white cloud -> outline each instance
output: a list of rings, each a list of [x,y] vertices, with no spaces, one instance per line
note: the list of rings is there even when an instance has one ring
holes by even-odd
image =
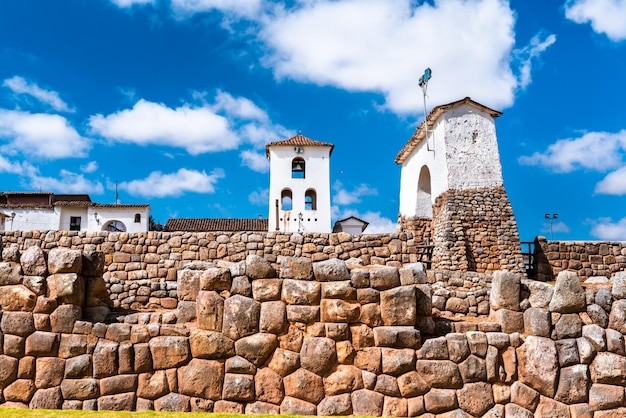
[[[333,197],[333,203],[336,205],[348,205],[361,202],[361,198],[365,196],[374,196],[378,195],[377,190],[372,188],[365,184],[361,184],[357,187],[351,191],[346,190],[341,182],[337,180],[333,185],[335,193]]]
[[[111,0],[112,3],[121,8],[129,8],[135,5],[142,6],[144,5],[155,4],[156,0]]]
[[[554,221],[553,220],[551,228],[549,222],[545,222],[542,227],[541,232],[546,233],[567,233],[571,232],[569,227],[565,222],[561,221]]]
[[[92,161],[80,167],[80,168],[82,172],[87,173],[91,173],[95,172],[98,168],[98,164],[97,161]]]
[[[33,173],[36,172],[35,168],[27,162],[13,162],[7,159],[0,155],[0,173],[8,173],[12,174],[25,175],[29,173]]]
[[[265,173],[269,171],[269,162],[264,153],[260,153],[253,151],[247,150],[243,150],[240,154],[242,161],[242,165],[247,167],[256,172]]]
[[[34,114],[25,112],[0,109],[0,138],[7,140],[8,144],[0,147],[0,151],[11,153],[20,152],[25,155],[29,155],[49,159],[55,159],[85,156],[90,146],[89,140],[82,137],[70,124],[67,119],[59,115],[41,114]]]
[[[553,34],[548,35],[542,40],[539,34],[532,38],[529,45],[525,47],[515,51],[514,55],[515,55],[519,63],[520,67],[519,71],[520,75],[520,88],[524,89],[529,85],[532,79],[532,70],[533,60],[537,60],[540,55],[547,50],[547,48],[556,42],[556,36]]]
[[[422,99],[417,80],[427,66],[434,72],[428,93],[431,103],[444,103],[468,96],[494,107],[511,106],[518,83],[510,67],[512,49],[515,41],[514,25],[515,18],[507,0],[471,0],[463,1],[435,0],[433,5],[426,1],[416,7],[411,0],[320,0],[299,2],[297,7],[266,18],[260,36],[268,48],[264,63],[273,69],[277,79],[286,78],[323,85],[334,86],[351,91],[378,92],[384,95],[387,107],[397,113],[421,113]]]
[[[208,12],[214,10],[243,17],[253,17],[260,12],[263,0],[171,0],[172,8],[176,14],[184,16],[202,12]]]
[[[24,94],[32,96],[41,102],[50,106],[56,111],[65,112],[74,112],[60,97],[58,93],[54,91],[43,89],[34,83],[30,83],[20,76],[16,76],[4,80],[3,86],[7,87],[12,90],[16,94]]]
[[[279,125],[272,124],[266,112],[246,98],[236,98],[227,93],[221,91],[216,94],[214,103],[204,103],[199,108],[186,104],[172,109],[164,104],[151,102],[141,99],[130,109],[126,109],[106,116],[99,114],[90,117],[89,122],[92,132],[116,142],[145,145],[155,145],[182,148],[192,155],[236,149],[243,141],[258,146],[282,136],[288,131]],[[195,97],[202,97],[196,92]]]
[[[595,192],[599,194],[620,195],[626,195],[626,167],[622,167],[610,173],[602,180],[596,185]]]
[[[567,18],[579,24],[590,23],[593,30],[597,33],[605,33],[610,40],[617,42],[626,40],[626,1],[622,0],[570,0],[566,2],[565,14]]]
[[[50,191],[62,193],[77,193],[98,194],[102,194],[104,190],[103,185],[98,181],[92,181],[84,177],[84,175],[71,172],[63,169],[60,172],[58,176],[52,177],[45,177],[34,174],[30,176],[29,180],[30,186],[34,189],[50,190]]]
[[[200,193],[215,193],[215,184],[221,179],[225,177],[223,170],[219,169],[215,169],[208,175],[204,170],[203,172],[183,168],[174,173],[166,174],[156,171],[151,173],[147,178],[140,180],[135,180],[128,182],[123,182],[119,184],[119,188],[125,190],[130,194],[134,196],[151,197],[163,198],[164,197],[177,197],[187,192]]]
[[[602,240],[626,240],[626,217],[616,222],[614,224],[610,218],[605,218],[599,219],[592,229],[590,234]]]
[[[90,117],[89,124],[94,133],[117,142],[130,143],[141,145],[155,145],[185,148],[193,156],[201,153],[234,149],[239,145],[239,140],[229,127],[228,120],[205,107],[195,108],[186,105],[176,108],[170,108],[163,104],[151,102],[141,99],[130,109],[123,110],[106,116],[99,114]]]
[[[622,154],[626,149],[626,129],[617,133],[593,132],[586,133],[579,138],[559,140],[553,144],[549,145],[547,150],[543,153],[537,152],[530,156],[523,156],[518,159],[520,163],[526,165],[538,165],[557,172],[567,173],[581,168],[599,171],[605,171],[619,167],[622,163]]]
[[[261,190],[253,191],[253,192],[249,194],[248,199],[251,204],[262,206],[266,206],[268,204],[269,198],[269,189],[263,189]]]

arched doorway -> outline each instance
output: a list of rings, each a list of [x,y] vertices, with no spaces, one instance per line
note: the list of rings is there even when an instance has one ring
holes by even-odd
[[[126,232],[127,230],[126,225],[122,222],[118,220],[110,220],[103,225],[102,230],[102,231],[117,232]]]
[[[427,166],[423,165],[420,171],[417,188],[416,205],[416,216],[426,218],[432,218],[432,209],[431,186],[431,179],[430,172]]]

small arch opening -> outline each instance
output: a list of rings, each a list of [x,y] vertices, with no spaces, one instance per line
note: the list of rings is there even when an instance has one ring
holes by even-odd
[[[283,189],[281,193],[281,209],[284,211],[288,211],[292,210],[292,191],[289,189]]]
[[[118,220],[110,220],[103,225],[102,230],[102,231],[117,232],[126,232],[127,230],[126,225],[122,222]]]
[[[316,191],[313,189],[308,189],[305,193],[305,210],[315,210],[317,209],[316,200]]]
[[[420,171],[417,187],[416,208],[416,217],[432,218],[431,182],[430,171],[425,164]]]
[[[141,221],[141,214],[138,213],[134,215],[134,223],[140,223]]]
[[[297,157],[292,160],[292,178],[305,178],[305,175],[306,167],[304,159],[300,157]]]

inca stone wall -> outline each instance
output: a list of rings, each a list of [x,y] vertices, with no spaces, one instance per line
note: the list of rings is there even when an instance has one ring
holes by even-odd
[[[433,210],[433,268],[437,270],[451,271],[458,270],[462,271],[491,272],[502,270],[518,272],[524,268],[517,226],[510,202],[503,187],[467,190],[449,190],[437,197]]]
[[[583,289],[575,272],[562,272],[554,285],[524,280],[512,272],[495,272],[489,301],[491,321],[447,322],[451,332],[441,336],[428,336],[421,331],[433,326],[431,286],[421,265],[391,266],[366,266],[359,260],[330,259],[317,262],[301,257],[284,257],[276,267],[261,257],[251,254],[244,260],[221,265],[196,260],[177,272],[177,309],[155,312],[111,313],[105,322],[86,321],[85,312],[98,316],[110,308],[102,293],[104,253],[57,248],[45,253],[37,246],[22,250],[5,248],[0,266],[1,345],[0,362],[0,403],[6,407],[100,410],[200,411],[318,415],[431,416],[438,414],[481,417],[516,416],[624,416],[626,377],[626,304],[626,273],[618,273],[609,286]]]
[[[612,277],[617,272],[626,270],[626,242],[571,241],[547,241],[545,237],[537,237],[535,241],[534,268],[537,280],[550,281],[555,279],[561,271],[571,270],[576,272],[581,281],[597,276]]]
[[[398,225],[401,231],[409,231],[413,234],[414,238],[417,243],[426,244],[432,243],[432,219],[428,218],[414,217],[408,217],[400,215],[398,221]]]

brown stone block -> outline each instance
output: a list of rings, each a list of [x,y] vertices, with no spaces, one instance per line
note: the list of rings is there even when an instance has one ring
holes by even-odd
[[[244,402],[249,402],[255,400],[255,382],[254,377],[249,375],[226,373],[224,377],[222,394],[222,398],[226,400]]]
[[[325,396],[324,387],[322,377],[316,374],[302,368],[300,368],[295,372],[285,377],[283,381],[286,396],[306,401],[317,405]]]
[[[57,356],[59,345],[59,336],[57,333],[37,331],[27,337],[25,343],[25,355],[30,356],[42,357],[45,356]]]
[[[370,347],[357,350],[356,355],[354,361],[354,365],[359,369],[368,371],[375,374],[379,374],[382,373],[381,356],[381,349],[377,347]]]
[[[65,360],[63,359],[52,357],[41,357],[36,360],[35,386],[39,389],[46,389],[55,386],[59,386],[64,377],[65,367]]]
[[[336,370],[323,379],[325,391],[327,395],[338,395],[344,393],[349,393],[364,387],[363,383],[361,370],[352,365],[339,365]]]
[[[4,334],[10,334],[22,337],[26,337],[35,332],[33,317],[32,312],[3,312],[0,324],[1,329]]]
[[[191,353],[189,343],[189,338],[185,337],[167,336],[162,336],[160,337],[156,337],[150,340],[149,344],[154,368],[157,369],[166,369],[178,367],[186,363],[191,357]]]
[[[243,357],[258,367],[264,364],[278,346],[278,339],[274,334],[258,333],[241,339],[235,342],[235,353]]]
[[[218,400],[222,394],[222,388],[224,380],[224,365],[218,361],[212,360],[203,360],[193,358],[188,365],[178,369],[178,384],[180,393],[190,396]]]
[[[63,403],[63,399],[60,387],[53,387],[55,388],[44,389],[40,389],[36,391],[31,400],[29,406],[30,409],[46,409],[48,410],[61,409]]]
[[[336,364],[337,360],[336,351],[336,345],[334,340],[328,338],[316,337],[305,337],[303,343],[300,353],[300,362],[302,367],[319,375],[323,375],[327,371]]]
[[[455,363],[449,360],[417,360],[416,370],[429,386],[436,388],[459,388],[463,385],[461,376],[459,369]]]
[[[383,327],[377,327],[373,329],[374,342],[376,346],[385,347],[408,348],[415,349],[420,347],[421,338],[420,331],[413,327],[403,326],[385,326]]]
[[[99,378],[112,376],[118,373],[118,351],[119,343],[102,339],[98,341],[93,354],[93,367],[94,377]]]
[[[286,310],[287,320],[292,323],[297,322],[307,324],[313,323],[319,321],[320,315],[320,306],[293,305],[287,305]]]
[[[281,348],[276,348],[267,366],[283,377],[289,375],[300,367],[300,356],[299,352],[292,351]]]
[[[317,408],[317,414],[320,416],[346,416],[352,414],[352,402],[350,393],[347,393],[339,395],[328,396],[321,401]]]
[[[159,370],[152,373],[145,373],[139,374],[138,378],[137,397],[154,400],[163,396],[169,391],[165,371]]]
[[[416,299],[414,286],[401,286],[388,290],[382,291],[380,295],[381,299],[381,314],[383,322],[386,326],[390,326],[407,325],[414,326],[416,322]]]
[[[238,295],[236,295],[227,299],[224,303],[224,313],[222,333],[226,336],[234,340],[253,334],[258,332],[259,319],[260,315],[260,308],[261,304],[253,299]]]
[[[259,368],[254,378],[254,383],[256,398],[257,401],[266,402],[271,404],[280,405],[284,397],[284,389],[282,377],[269,367]]]
[[[384,401],[384,395],[367,389],[363,389],[352,392],[351,396],[352,400],[352,406],[353,414],[357,416],[381,416],[383,411]]]
[[[281,279],[260,279],[252,281],[252,294],[254,299],[260,302],[280,300],[281,296],[281,292],[283,280]]]
[[[315,404],[298,399],[289,397],[285,397],[280,406],[280,414],[301,415],[316,415],[317,408]]]
[[[415,350],[411,349],[404,349],[382,348],[382,373],[397,376],[415,369]]]
[[[61,382],[60,386],[64,399],[84,400],[89,399],[96,399],[99,395],[99,389],[98,382],[96,379],[89,378],[85,379],[65,379]]]
[[[280,406],[264,402],[258,401],[252,403],[246,404],[245,409],[245,414],[248,415],[252,414],[257,415],[276,415],[280,414]]]
[[[37,300],[37,295],[25,286],[19,285],[0,286],[0,307],[4,312],[13,311],[17,311],[32,312],[36,306]]]
[[[281,301],[268,301],[261,304],[259,324],[259,331],[277,334],[283,333],[287,324],[286,319],[287,315],[285,303]]]
[[[100,379],[99,383],[100,391],[101,396],[118,394],[128,392],[135,392],[137,389],[137,375],[119,375],[106,378]]]

